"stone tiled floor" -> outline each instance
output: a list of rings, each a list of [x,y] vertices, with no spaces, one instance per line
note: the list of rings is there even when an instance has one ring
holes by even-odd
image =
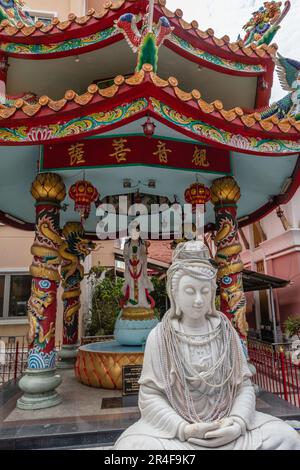
[[[19,410],[15,408],[16,402],[21,394],[16,384],[10,384],[0,391],[0,449],[77,448],[108,450],[122,432],[139,418],[139,413],[136,396],[122,397],[121,391],[102,390],[88,387],[77,382],[72,370],[60,370],[63,381],[58,390],[64,401],[58,406],[44,410],[28,411]],[[257,400],[257,410],[277,416],[283,419],[300,421],[300,410],[289,404],[266,392],[262,392]]]
[[[139,411],[137,405],[137,397],[122,397],[121,391],[103,390],[88,387],[79,383],[75,378],[73,370],[64,370],[59,372],[63,380],[61,386],[57,389],[64,401],[58,406],[44,410],[24,411],[15,408],[16,402],[20,395],[17,385],[11,384],[0,392],[0,448],[32,448],[57,447],[79,445],[113,444],[120,433],[139,418]]]
[[[6,422],[19,421],[28,421],[29,416],[30,414],[30,421],[39,420],[45,420],[59,418],[75,418],[85,416],[92,416],[108,413],[104,410],[102,410],[102,402],[103,398],[114,398],[122,396],[122,392],[114,390],[102,390],[86,386],[78,382],[74,375],[73,370],[61,370],[59,373],[63,379],[61,384],[57,391],[63,398],[63,402],[59,405],[55,407],[42,410],[25,411],[16,409],[10,413],[4,421]]]

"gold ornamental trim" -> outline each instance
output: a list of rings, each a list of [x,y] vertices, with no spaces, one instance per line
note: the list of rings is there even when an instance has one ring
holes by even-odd
[[[237,262],[239,263],[233,263],[227,266],[223,267],[219,267],[218,273],[218,277],[219,279],[230,275],[240,273],[243,269],[244,266],[242,262]]]
[[[242,251],[242,247],[240,243],[232,245],[231,245],[222,249],[218,250],[216,257],[217,258],[222,262],[225,256],[227,258],[231,257],[236,256]],[[222,239],[221,236],[220,239]]]
[[[154,310],[152,308],[136,307],[137,308],[131,307],[126,307],[122,309],[122,312],[121,319],[126,320],[148,320],[155,319],[156,317]]]
[[[57,268],[52,268],[54,269],[44,267],[42,266],[37,266],[31,265],[30,268],[30,273],[32,277],[36,278],[47,279],[51,281],[59,282],[60,280],[60,275]]]

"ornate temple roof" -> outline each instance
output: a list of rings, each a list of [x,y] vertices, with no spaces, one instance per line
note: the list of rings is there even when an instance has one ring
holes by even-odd
[[[0,143],[2,150],[0,181],[0,198],[3,202],[0,212],[0,220],[31,230],[34,226],[34,213],[30,193],[24,195],[24,185],[30,186],[38,161],[40,171],[54,170],[62,174],[67,182],[74,178],[74,171],[83,169],[92,183],[101,186],[101,195],[106,197],[128,191],[123,185],[124,178],[149,179],[157,182],[156,192],[172,200],[175,190],[181,199],[186,188],[195,177],[195,170],[208,185],[219,173],[235,175],[243,191],[238,212],[241,227],[257,220],[290,199],[300,185],[300,108],[298,97],[300,62],[277,55],[277,45],[269,45],[288,9],[289,1],[278,21],[271,27],[267,38],[255,35],[255,28],[247,31],[244,39],[231,44],[228,37],[216,38],[212,30],[200,31],[196,21],[186,22],[181,11],[169,12],[165,0],[156,0],[153,31],[147,30],[146,0],[111,0],[97,12],[91,9],[83,19],[71,14],[64,23],[55,18],[48,27],[41,23],[30,25],[4,20],[0,26],[0,51],[4,68],[10,64],[6,94],[0,105]],[[178,166],[151,159],[157,152],[144,161],[142,152],[133,149],[127,164],[110,159],[115,155],[103,150],[128,139],[140,139],[143,146],[146,138],[143,129],[147,118],[152,120],[154,133],[151,145],[184,146],[190,150],[179,152]],[[214,164],[228,158],[229,166],[225,173],[213,165],[209,169],[186,165],[201,149],[213,155]],[[276,59],[281,70],[281,77],[288,95],[273,105],[268,106]],[[82,161],[75,167],[69,153],[83,145],[85,149],[96,148],[95,161]],[[205,217],[208,229],[214,220],[214,207],[208,207]],[[88,232],[94,233],[97,221],[95,216],[89,220]],[[139,55],[136,61],[124,38]],[[24,90],[33,87],[30,102]],[[154,54],[147,54],[151,40]],[[52,61],[26,60],[52,58]],[[46,156],[48,149],[50,161],[46,165]],[[142,21],[137,15],[142,12]]]
[[[124,14],[145,14],[148,3],[146,0],[111,0],[99,6],[98,12],[92,9],[82,18],[71,13],[65,22],[55,18],[47,25],[40,21],[32,25],[19,21],[10,21],[9,17],[0,23],[0,51],[10,58],[10,74],[15,77],[19,76],[21,68],[27,66],[21,61],[14,61],[14,59],[56,59],[103,50],[103,54],[123,54],[124,37],[115,26],[116,21]],[[197,74],[197,67],[239,77],[248,77],[244,82],[235,85],[244,96],[243,100],[239,97],[236,103],[229,103],[252,108],[261,108],[268,105],[270,96],[277,49],[277,45],[258,44],[254,41],[246,45],[242,39],[232,43],[227,35],[218,39],[211,28],[204,31],[199,28],[197,21],[188,22],[184,20],[182,11],[178,9],[173,13],[166,6],[166,0],[155,0],[154,21],[158,22],[162,16],[169,21],[172,32],[165,40],[162,55],[168,54],[170,61],[176,64],[175,55],[190,65],[195,66],[194,70],[190,70],[190,76]],[[41,96],[40,84],[33,79],[22,83],[26,87],[37,87],[39,91],[29,89],[34,93]],[[15,79],[11,96],[19,95],[25,91],[20,89],[21,83]],[[178,66],[181,70],[184,66],[181,62],[172,73],[179,77]],[[52,62],[53,73],[62,66],[58,63]],[[26,112],[33,113],[33,108],[25,108]],[[227,97],[215,94],[217,99],[222,96],[223,102]],[[6,111],[6,117],[14,112]],[[63,94],[61,88],[57,96]],[[208,77],[209,83],[215,83]],[[124,75],[126,70],[120,70]],[[94,56],[91,60],[98,60]],[[87,81],[81,89],[86,87]],[[35,109],[40,109],[37,104]],[[114,76],[116,71],[110,75]]]
[[[35,44],[59,42],[72,38],[79,38],[83,37],[107,27],[117,15],[126,11],[131,11],[135,12],[145,10],[145,4],[144,0],[110,0],[101,6],[99,10],[90,9],[86,15],[82,17],[78,17],[71,13],[66,21],[61,21],[57,18],[53,18],[50,24],[46,26],[41,20],[30,26],[20,22],[13,26],[7,18],[0,23],[0,39],[4,42],[14,42],[19,41],[24,44]],[[188,22],[183,19],[183,12],[179,9],[173,12],[166,8],[166,0],[156,0],[155,11],[155,16],[159,16],[163,15],[168,18],[175,32],[196,46],[200,48],[206,45],[208,49],[214,50],[224,57],[234,56],[238,59],[259,59],[259,63],[263,59],[269,59],[275,56],[277,49],[276,44],[257,47],[255,44],[245,47],[244,42],[240,40],[236,42],[230,42],[230,38],[226,36],[219,38],[214,35],[214,30],[210,28],[205,31],[200,30],[197,21]]]
[[[36,104],[28,104],[21,99],[17,100],[14,107],[0,106],[0,118],[1,126],[14,127],[20,120],[25,124],[27,118],[32,125],[34,118],[43,123],[57,121],[68,115],[78,115],[87,114],[92,108],[95,112],[97,104],[102,107],[111,108],[113,104],[125,102],[130,98],[140,98],[153,97],[161,98],[161,102],[168,103],[171,98],[175,111],[184,113],[189,117],[204,118],[206,122],[210,122],[222,129],[229,128],[238,134],[262,135],[266,133],[279,137],[299,140],[300,122],[291,117],[279,119],[276,115],[263,119],[262,113],[257,112],[247,113],[238,107],[227,110],[219,99],[209,103],[201,98],[201,92],[195,89],[190,92],[183,91],[178,86],[178,80],[174,77],[164,80],[154,73],[151,65],[145,64],[142,70],[127,78],[121,75],[115,77],[111,86],[104,88],[100,88],[95,84],[90,85],[85,93],[78,95],[74,90],[68,90],[62,99],[54,100],[47,96],[41,96]],[[0,142],[2,133],[0,129]]]

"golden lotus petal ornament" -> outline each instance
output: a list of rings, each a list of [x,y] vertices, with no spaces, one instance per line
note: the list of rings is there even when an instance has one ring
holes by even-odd
[[[66,195],[66,189],[63,181],[59,174],[52,173],[42,173],[38,174],[36,178],[32,184],[31,191],[32,196],[38,201],[51,201],[62,202]]]
[[[240,188],[236,182],[232,177],[228,176],[228,177],[219,178],[214,181],[211,190],[211,199],[213,204],[228,203],[237,203],[240,198],[241,194],[240,192]]]

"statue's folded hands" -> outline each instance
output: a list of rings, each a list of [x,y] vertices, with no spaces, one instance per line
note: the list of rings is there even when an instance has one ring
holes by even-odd
[[[213,448],[220,447],[229,443],[237,439],[242,433],[242,428],[238,422],[231,418],[223,418],[222,420],[211,423],[204,423],[189,425],[186,426],[186,428],[193,428],[198,430],[198,433],[194,431],[187,434],[187,441],[203,447],[209,447]],[[210,426],[211,430],[208,430]]]
[[[198,439],[206,439],[206,434],[212,431],[217,429],[221,426],[219,422],[213,422],[211,423],[200,423],[186,424],[184,430],[184,434],[185,440]]]

